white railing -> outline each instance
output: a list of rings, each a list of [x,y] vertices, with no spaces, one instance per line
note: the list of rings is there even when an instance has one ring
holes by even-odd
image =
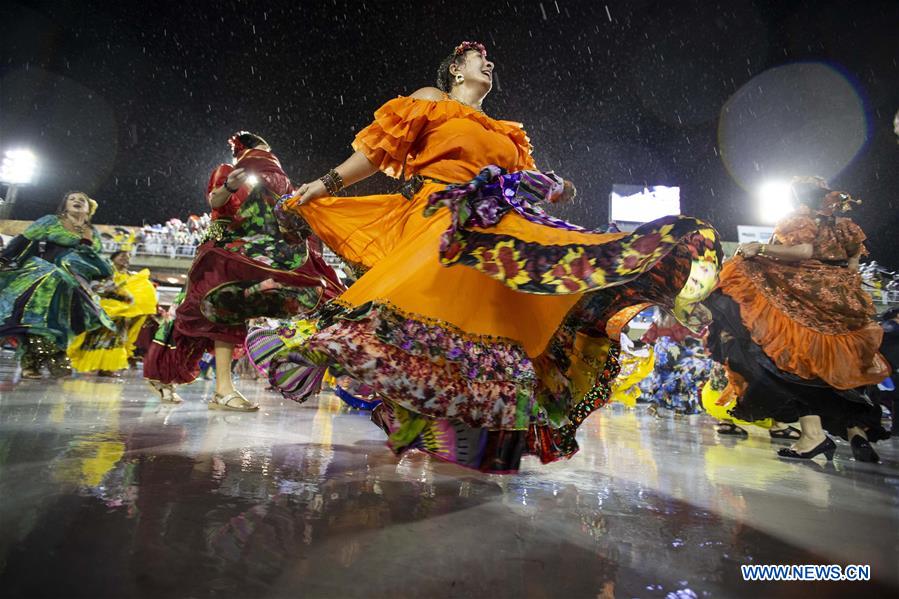
[[[102,240],[103,251],[107,253],[111,253],[127,249],[132,256],[161,256],[171,258],[192,258],[196,255],[198,244],[183,244],[159,241],[154,241],[134,244],[129,242],[125,244],[109,240]]]
[[[867,290],[872,296],[875,302],[883,305],[899,303],[899,290],[888,290],[877,288],[868,287]]]
[[[135,244],[131,255],[152,256],[163,256],[171,258],[191,258],[196,255],[198,244],[183,244],[155,241],[141,243]]]

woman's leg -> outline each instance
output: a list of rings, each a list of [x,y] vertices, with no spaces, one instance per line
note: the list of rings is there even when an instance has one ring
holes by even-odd
[[[231,367],[234,345],[225,342],[215,341],[214,344],[215,369],[215,392],[221,395],[227,395],[235,391],[232,378]]]
[[[259,405],[250,401],[234,388],[231,370],[234,344],[215,341],[214,348],[216,383],[215,395],[208,405],[209,409],[221,409],[237,411],[254,411],[259,409]]]
[[[799,417],[799,421],[801,432],[801,436],[792,447],[796,451],[801,453],[810,451],[823,442],[826,436],[822,426],[821,418],[816,415],[807,415]]]
[[[867,435],[865,431],[861,427],[857,426],[847,428],[847,439],[851,442],[853,437],[858,436],[867,441]]]

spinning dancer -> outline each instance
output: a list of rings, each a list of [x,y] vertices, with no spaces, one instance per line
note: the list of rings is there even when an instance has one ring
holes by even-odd
[[[211,175],[207,190],[213,221],[191,267],[184,295],[173,320],[159,330],[145,360],[144,373],[163,401],[181,402],[173,385],[192,381],[198,376],[200,359],[206,351],[212,351],[215,359],[215,391],[208,408],[252,412],[259,407],[245,398],[233,385],[231,365],[234,346],[245,341],[247,320],[263,316],[285,319],[314,310],[325,300],[335,297],[343,288],[332,269],[324,263],[319,253],[308,249],[305,231],[295,231],[288,239],[281,232],[272,209],[278,197],[292,191],[290,181],[267,143],[259,135],[241,131],[228,139],[236,164],[219,166]]]
[[[889,436],[880,424],[881,408],[870,401],[862,388],[882,382],[889,373],[889,365],[878,351],[884,331],[874,320],[875,311],[871,297],[862,289],[858,266],[866,235],[856,223],[840,214],[850,209],[854,200],[846,193],[830,190],[822,179],[810,178],[795,180],[792,190],[799,208],[777,224],[772,244],[748,243],[739,248],[738,255],[724,265],[718,290],[705,303],[715,314],[708,341],[715,360],[727,366],[729,383],[736,389],[737,401],[731,415],[748,422],[772,418],[783,423],[799,420],[801,435],[792,447],[777,451],[782,458],[809,459],[823,453],[830,460],[837,447],[822,429],[849,439],[855,459],[870,462],[880,461],[870,443]]]
[[[302,216],[320,238],[345,261],[365,273],[341,297],[327,306],[312,335],[272,362],[270,379],[297,378],[291,371],[306,372],[308,381],[285,391],[299,401],[317,391],[314,381],[328,367],[370,387],[384,402],[372,413],[397,453],[415,447],[468,467],[494,472],[515,471],[523,454],[534,454],[547,463],[576,453],[575,430],[589,414],[608,400],[610,383],[617,372],[618,340],[607,337],[606,320],[625,308],[637,313],[649,303],[661,304],[694,323],[704,310],[693,309],[714,285],[720,251],[714,228],[691,217],[669,217],[646,224],[632,234],[591,232],[547,215],[538,205],[572,198],[574,187],[553,174],[536,171],[529,140],[520,124],[487,116],[481,103],[492,88],[494,66],[481,43],[464,42],[439,67],[437,85],[388,101],[353,142],[355,153],[324,176],[302,186],[283,207]],[[335,193],[379,171],[405,179],[402,193],[361,197],[337,197]]]
[[[90,287],[90,282],[106,279],[113,274],[112,264],[101,254],[101,238],[90,222],[98,204],[83,192],[73,191],[65,194],[55,214],[42,216],[8,244],[0,255],[0,339],[15,337],[19,339],[19,356],[23,378],[41,378],[44,366],[54,378],[72,373],[66,350],[70,342],[79,334],[104,328],[114,332],[115,326],[99,306],[99,299]]]

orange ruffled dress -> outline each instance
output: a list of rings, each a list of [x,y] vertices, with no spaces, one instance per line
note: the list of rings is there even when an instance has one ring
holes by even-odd
[[[609,385],[617,370],[617,343],[606,335],[606,321],[624,308],[636,312],[653,302],[678,311],[682,319],[696,318],[695,306],[714,286],[720,253],[715,229],[695,219],[674,216],[645,226],[633,234],[592,232],[550,218],[537,207],[561,181],[535,169],[528,138],[519,123],[494,119],[452,100],[433,101],[399,97],[379,108],[373,123],[358,134],[352,146],[389,176],[418,176],[424,182],[409,200],[403,194],[322,198],[300,206],[293,198],[283,208],[300,214],[319,237],[347,262],[367,272],[323,311],[317,331],[289,356],[254,356],[268,368],[272,383],[291,397],[286,381],[296,381],[297,366],[329,366],[374,388],[385,401],[372,416],[388,433],[394,451],[417,448],[466,466],[494,472],[516,470],[522,454],[531,453],[548,462],[575,453],[574,430],[589,413],[609,400]],[[471,225],[473,214],[482,215],[481,226]]]
[[[805,414],[821,414],[829,431],[843,435],[847,426],[870,424],[879,428],[879,418],[865,416],[871,406],[853,389],[879,383],[889,375],[889,366],[879,352],[883,331],[873,318],[876,312],[872,299],[863,289],[859,272],[847,268],[847,260],[863,251],[864,234],[861,228],[848,218],[816,218],[806,206],[776,225],[773,244],[789,245],[812,244],[812,259],[792,263],[761,256],[746,259],[737,256],[723,265],[719,289],[727,299],[714,295],[707,303],[716,315],[712,332],[725,333],[730,342],[717,342],[718,360],[728,363],[730,384],[739,398],[734,413],[747,421],[771,417],[788,423]]]

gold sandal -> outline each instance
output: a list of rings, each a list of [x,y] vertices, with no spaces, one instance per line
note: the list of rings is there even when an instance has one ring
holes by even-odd
[[[244,412],[251,412],[259,410],[259,405],[251,402],[238,391],[236,390],[226,395],[214,393],[212,400],[208,401],[208,409],[214,409]]]
[[[158,381],[148,380],[148,384],[154,389],[159,396],[161,401],[165,403],[172,403],[179,404],[183,402],[183,398],[175,392],[175,388],[173,384],[164,384]]]

